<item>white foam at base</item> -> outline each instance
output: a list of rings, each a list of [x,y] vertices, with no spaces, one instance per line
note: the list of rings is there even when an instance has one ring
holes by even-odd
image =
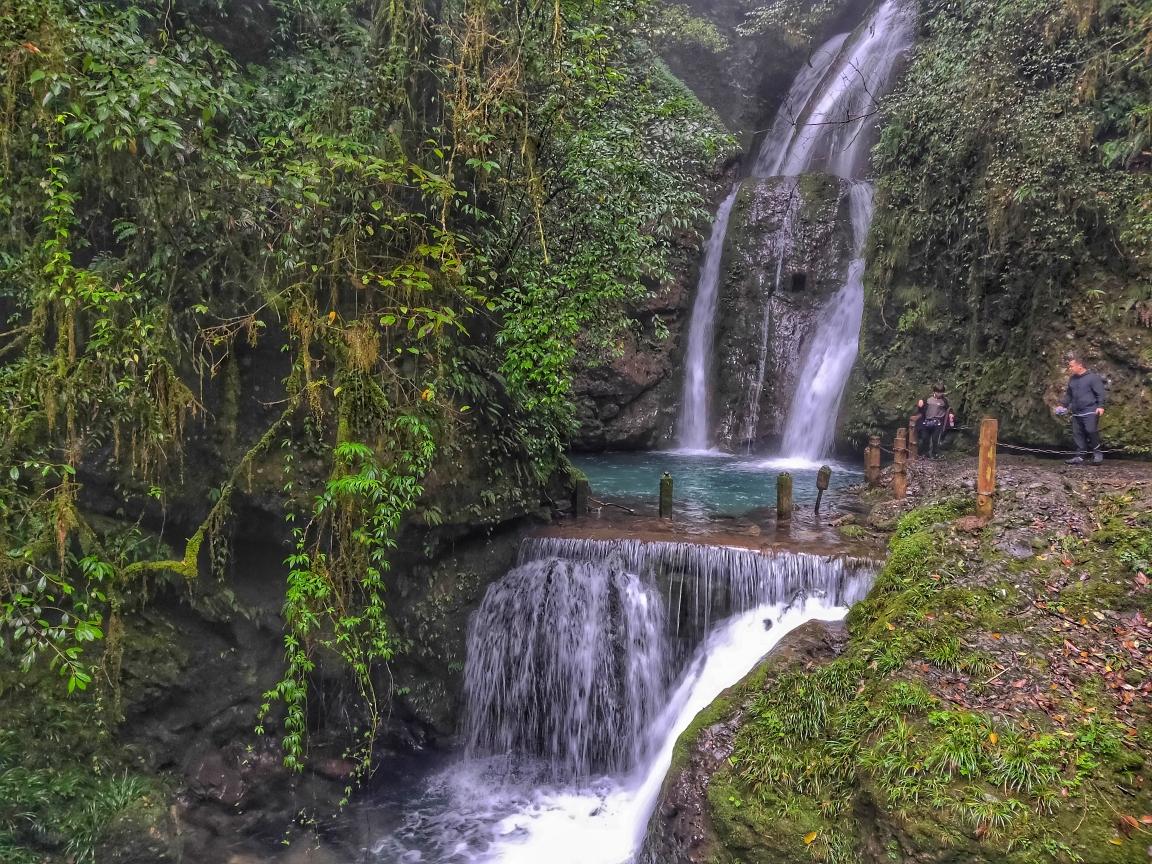
[[[740,680],[788,632],[810,619],[840,620],[847,608],[831,606],[816,598],[784,606],[761,606],[735,617],[719,626],[703,645],[677,687],[653,731],[662,739],[652,758],[637,771],[622,777],[603,777],[575,786],[530,789],[523,786],[495,788],[483,765],[463,763],[444,776],[454,807],[482,810],[471,817],[490,821],[490,834],[485,851],[467,850],[463,843],[448,860],[492,864],[628,864],[641,845],[678,737],[699,713],[723,691]]]

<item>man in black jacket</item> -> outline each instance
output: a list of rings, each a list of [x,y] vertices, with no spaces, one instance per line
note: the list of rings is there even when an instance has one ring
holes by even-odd
[[[1104,412],[1105,386],[1101,377],[1095,373],[1088,371],[1078,356],[1069,355],[1067,368],[1070,374],[1065,395],[1055,410],[1058,415],[1070,414],[1073,438],[1078,452],[1074,458],[1065,461],[1069,464],[1083,464],[1088,453],[1092,452],[1092,463],[1097,464],[1103,461],[1103,454],[1100,447],[1099,418]]]
[[[942,384],[935,384],[932,389],[932,396],[917,401],[917,416],[918,449],[919,453],[935,460],[941,447],[944,435],[946,433],[950,407]]]

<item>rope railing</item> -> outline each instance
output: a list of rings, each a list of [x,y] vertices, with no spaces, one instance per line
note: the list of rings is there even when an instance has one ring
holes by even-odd
[[[1076,450],[1063,450],[1043,448],[1028,447],[1021,445],[1014,445],[1001,442],[997,444],[998,448],[1023,452],[1053,455],[1078,455],[1081,451]],[[1112,448],[1110,449],[1102,449],[1096,452],[1118,454],[1126,454],[1137,455],[1132,451],[1125,448]]]

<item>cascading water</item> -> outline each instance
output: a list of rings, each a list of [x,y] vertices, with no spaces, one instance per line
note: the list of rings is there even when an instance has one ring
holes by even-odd
[[[679,428],[679,448],[688,451],[703,451],[711,448],[710,403],[711,374],[720,269],[729,221],[740,187],[737,182],[718,208],[702,264],[690,318]],[[836,52],[848,35],[842,34],[820,48],[810,59],[795,80],[774,125],[773,132],[779,127],[786,128],[790,125],[786,119],[793,106],[803,107],[836,56]],[[781,266],[791,241],[786,233],[779,238],[778,260]],[[768,176],[756,169],[753,176]],[[762,387],[763,373],[759,377]]]
[[[877,101],[887,90],[899,60],[915,38],[915,8],[908,0],[884,0],[855,32],[832,37],[814,52],[795,79],[763,143],[752,171],[752,177],[796,177],[818,171],[858,182],[866,173],[877,120]],[[785,425],[783,451],[787,457],[809,460],[823,456],[831,446],[838,407],[857,350],[863,303],[861,256],[871,217],[871,190],[864,183],[854,183],[850,198],[854,252],[844,284],[821,314],[805,355]],[[700,450],[710,447],[709,391],[720,265],[731,211],[740,188],[739,183],[720,206],[710,239],[690,320],[679,443],[682,448]],[[761,394],[767,365],[769,314],[765,309],[764,337],[760,341],[758,359],[749,378],[748,397],[741,428],[742,438],[751,443],[757,436]],[[785,218],[780,236],[771,240],[779,274],[792,248],[790,219]]]
[[[857,353],[864,301],[863,279],[865,268],[863,253],[873,209],[872,187],[863,181],[852,184],[849,197],[854,249],[846,280],[822,311],[807,349],[783,433],[782,450],[787,458],[816,461],[832,448],[837,413],[849,375]]]
[[[526,541],[521,550],[521,561],[568,560],[635,574],[665,597],[669,629],[678,637],[688,639],[692,649],[717,621],[754,607],[785,603],[810,594],[826,599],[833,606],[850,606],[865,595],[874,569],[869,561],[840,556],[822,556],[800,553],[763,553],[743,548],[689,543],[644,541],[631,539],[607,540],[540,538]]]
[[[596,772],[627,769],[639,761],[646,743],[644,732],[662,707],[668,674],[663,604],[651,586],[630,572],[587,562],[550,557],[521,564],[492,586],[470,622],[465,673],[464,737],[467,755],[524,754],[543,761],[550,779],[584,777]]]
[[[718,208],[701,268],[690,322],[686,355],[679,438],[680,447],[684,450],[706,450],[710,447],[709,416],[709,384],[714,335],[719,274],[729,218],[739,189],[738,184],[731,191]]]
[[[470,625],[465,676],[467,758],[436,777],[403,815],[402,824],[371,849],[375,861],[449,864],[629,864],[640,847],[678,736],[699,712],[742,676],[787,632],[810,618],[837,619],[867,590],[873,570],[869,561],[666,542],[536,539],[523,545],[520,564],[490,588]]]
[[[813,461],[825,455],[831,448],[839,405],[856,355],[863,312],[864,248],[873,213],[872,186],[858,179],[866,172],[876,124],[876,100],[886,92],[898,62],[913,40],[915,31],[915,10],[903,0],[885,0],[862,29],[841,46],[836,58],[799,113],[794,132],[786,142],[766,141],[760,159],[772,174],[795,175],[819,169],[856,182],[851,187],[849,203],[854,249],[846,280],[820,316],[806,352],[784,428],[782,450],[786,457]]]
[[[877,100],[885,94],[900,60],[915,36],[915,8],[906,0],[883,0],[867,20],[851,34],[833,37],[814,55],[824,58],[832,55],[815,86],[809,86],[807,70],[798,77],[786,101],[787,118],[778,117],[770,134],[765,138],[757,162],[757,172],[763,176],[795,176],[816,170],[849,179],[858,179],[867,172],[869,154],[877,125]]]

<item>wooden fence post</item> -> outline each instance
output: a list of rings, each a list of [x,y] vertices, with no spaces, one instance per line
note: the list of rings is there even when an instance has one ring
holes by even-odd
[[[582,477],[576,480],[573,496],[573,508],[575,516],[583,516],[587,514],[589,509],[590,484],[588,480]]]
[[[892,485],[892,494],[898,501],[907,496],[907,482],[906,465],[908,453],[907,444],[907,429],[901,428],[897,433],[894,445],[894,455]]]
[[[792,476],[789,472],[779,473],[777,480],[777,525],[790,523],[793,509],[793,493]]]
[[[915,462],[918,457],[918,448],[917,419],[914,417],[909,419],[908,424],[907,438],[908,446],[908,462]]]
[[[869,445],[865,452],[865,479],[868,486],[873,487],[878,487],[880,478],[881,448],[881,440],[879,435],[870,436]]]
[[[984,518],[991,518],[993,511],[993,501],[996,488],[996,453],[998,433],[998,419],[985,417],[981,420],[979,440],[977,484],[977,515]]]
[[[813,511],[818,514],[820,509],[821,502],[823,494],[829,487],[831,474],[832,469],[828,465],[824,465],[819,469],[816,482],[817,496]]]
[[[673,484],[673,479],[669,472],[664,472],[660,481],[659,492],[659,514],[660,518],[671,518],[672,512]]]

